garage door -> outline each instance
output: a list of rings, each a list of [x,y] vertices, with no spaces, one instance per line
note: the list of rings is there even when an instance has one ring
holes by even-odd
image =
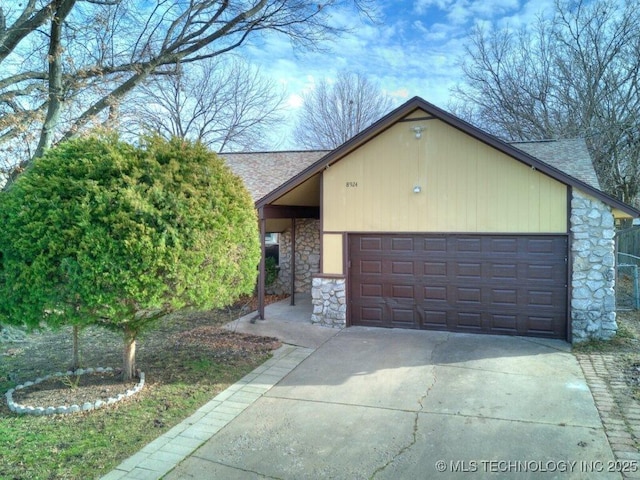
[[[567,312],[567,236],[475,235],[407,235],[393,234],[375,235],[353,234],[349,236],[350,324],[355,325],[444,330],[464,332],[566,338]]]

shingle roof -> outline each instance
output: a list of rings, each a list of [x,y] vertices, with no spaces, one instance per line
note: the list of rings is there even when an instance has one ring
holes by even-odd
[[[242,178],[254,201],[258,200],[274,190],[328,153],[327,151],[277,151],[272,152],[226,153],[222,153],[218,156],[224,159],[226,163],[235,174]]]
[[[593,164],[584,139],[564,139],[562,140],[552,140],[532,142],[512,142],[511,145],[562,171],[567,174],[597,189],[601,189],[594,169]]]

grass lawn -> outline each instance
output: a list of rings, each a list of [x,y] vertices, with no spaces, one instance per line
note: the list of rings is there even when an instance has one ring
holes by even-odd
[[[0,408],[0,479],[84,479],[99,478],[148,443],[188,416],[205,403],[266,360],[277,343],[226,334],[220,338],[209,328],[197,329],[204,326],[219,325],[238,316],[240,309],[223,311],[203,312],[168,317],[139,340],[137,365],[146,375],[146,385],[139,394],[117,405],[87,413],[47,417],[19,416],[10,412],[3,396]],[[0,343],[0,390],[2,394],[17,384],[67,368],[71,357],[71,330],[30,334],[24,343]],[[104,330],[89,328],[81,334],[83,365],[87,367],[108,366],[119,367],[122,357],[122,341],[118,336]],[[191,331],[208,332],[209,337],[180,335]],[[197,341],[185,340],[196,337]]]

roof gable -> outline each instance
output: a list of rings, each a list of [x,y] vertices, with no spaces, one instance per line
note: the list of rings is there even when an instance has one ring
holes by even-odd
[[[242,178],[255,203],[259,200],[302,172],[306,168],[314,164],[317,160],[326,155],[329,151],[283,151],[280,152],[221,153],[220,155],[235,175]]]
[[[274,201],[312,176],[336,162],[414,112],[422,110],[432,117],[436,118],[511,157],[516,160],[540,171],[562,183],[579,189],[586,193],[595,197],[612,207],[620,210],[634,217],[640,216],[640,211],[601,191],[590,161],[585,161],[587,153],[583,140],[545,142],[527,142],[511,145],[426,101],[415,96],[336,149],[326,154],[275,189],[262,197],[255,203],[258,208]],[[565,153],[560,155],[551,151],[559,145]],[[556,159],[555,166],[542,160]]]

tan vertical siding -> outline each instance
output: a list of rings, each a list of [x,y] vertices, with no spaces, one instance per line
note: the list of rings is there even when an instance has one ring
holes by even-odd
[[[360,231],[449,232],[560,233],[566,233],[566,187],[561,183],[507,156],[438,120],[421,120],[413,122],[400,122],[332,166],[324,172],[324,199],[323,212],[325,232]],[[418,125],[426,127],[421,139],[416,139],[412,127]],[[422,193],[412,193],[415,185],[422,187]]]
[[[325,274],[330,274],[343,275],[343,234],[323,234],[323,259],[322,272]]]

